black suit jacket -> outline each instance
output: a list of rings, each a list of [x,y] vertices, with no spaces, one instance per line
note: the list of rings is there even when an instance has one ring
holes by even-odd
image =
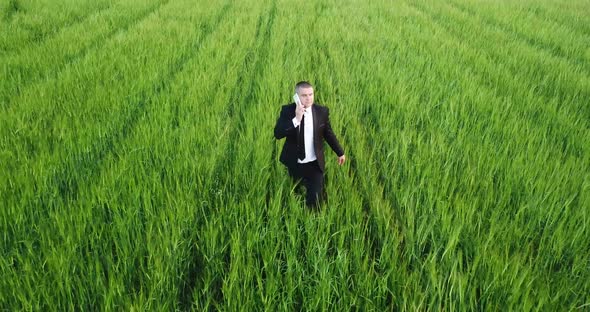
[[[323,173],[325,171],[324,146],[323,141],[325,140],[334,152],[339,156],[344,155],[344,151],[337,139],[331,127],[329,117],[329,108],[314,103],[312,106],[313,122],[313,142],[318,164]],[[280,161],[286,166],[293,169],[297,164],[297,139],[299,132],[299,127],[294,127],[292,120],[295,116],[295,104],[291,103],[283,106],[274,130],[274,135],[276,139],[286,138],[280,157]]]

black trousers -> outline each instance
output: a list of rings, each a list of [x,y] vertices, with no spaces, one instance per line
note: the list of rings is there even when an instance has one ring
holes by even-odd
[[[289,174],[296,184],[302,183],[306,189],[306,205],[309,207],[317,207],[321,202],[325,200],[324,185],[324,174],[320,169],[316,160],[305,164],[298,164],[294,167],[288,168]]]

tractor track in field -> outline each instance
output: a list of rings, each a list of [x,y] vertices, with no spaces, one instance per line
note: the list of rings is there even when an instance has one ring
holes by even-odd
[[[238,75],[235,88],[231,93],[227,109],[227,114],[229,122],[231,126],[228,136],[228,143],[225,147],[224,157],[218,162],[213,176],[219,177],[223,176],[224,168],[232,168],[234,164],[235,158],[233,151],[234,147],[233,143],[238,139],[238,134],[243,131],[248,125],[247,121],[248,113],[253,105],[246,105],[249,101],[253,103],[256,99],[252,100],[254,93],[254,87],[256,78],[263,75],[264,69],[260,61],[268,59],[271,30],[276,14],[276,1],[274,1],[271,9],[267,16],[261,15],[257,23],[254,44],[254,50],[247,52],[243,62],[242,68]],[[232,186],[232,179],[225,180],[226,186]],[[265,17],[268,17],[265,24]]]
[[[84,59],[85,56],[101,47],[103,43],[110,40],[119,34],[127,31],[159,10],[170,2],[170,0],[163,0],[135,17],[122,24],[118,27],[111,30],[104,35],[96,38],[88,46],[84,47],[72,55],[68,55],[63,59],[48,68],[43,68],[43,72],[33,73],[27,73],[25,79],[27,79],[13,91],[8,93],[0,103],[4,103],[5,109],[14,104],[14,98],[18,97],[32,87],[36,83],[43,83],[48,80],[58,79],[64,70],[70,66]],[[15,68],[13,72],[21,72],[21,68]]]
[[[467,41],[461,40],[461,36],[456,31],[452,29],[441,21],[441,17],[428,10],[421,6],[414,3],[408,3],[409,6],[413,8],[419,12],[424,16],[431,22],[436,25],[441,29],[445,30],[446,33],[456,42],[461,42],[466,44],[473,51],[478,51],[478,48],[474,46],[474,43]],[[571,96],[571,93],[564,90],[559,89],[561,98]],[[590,97],[590,92],[582,90],[578,90],[583,97],[588,98]],[[510,72],[510,75],[505,75],[511,77],[515,75],[514,69],[510,68],[508,71]],[[545,95],[536,95],[544,100],[546,100],[551,97]],[[537,53],[543,51],[543,50],[540,51],[533,46],[528,45],[530,44],[525,44],[526,46],[534,49]],[[473,67],[475,73],[481,74]],[[502,32],[505,36],[509,36],[503,31]],[[546,88],[541,88],[541,90],[547,91]],[[568,61],[568,66],[571,67],[571,65]],[[560,59],[560,58],[553,56],[555,58]],[[520,42],[521,44],[524,42]]]
[[[234,150],[239,134],[247,125],[246,119],[247,113],[254,104],[247,105],[253,96],[256,78],[263,75],[264,67],[261,63],[269,57],[271,30],[275,19],[277,8],[276,0],[274,0],[268,14],[260,15],[256,25],[255,37],[252,48],[246,53],[233,90],[229,98],[226,113],[230,129],[227,138],[227,142],[223,148],[222,158],[217,161],[212,176],[212,184],[211,189],[232,193],[236,192],[232,177],[226,175],[226,168],[233,168],[236,156]],[[214,304],[221,304],[224,300],[223,289],[223,280],[231,265],[231,247],[229,243],[223,249],[221,257],[225,260],[222,274],[217,276],[212,282],[213,287],[208,287],[213,297]],[[182,307],[189,307],[194,300],[193,295],[195,289],[200,280],[196,278],[186,282],[180,300]],[[218,212],[216,208],[211,206],[208,212],[214,214]]]
[[[360,192],[362,202],[363,230],[364,235],[363,239],[368,247],[370,253],[369,257],[371,261],[370,265],[378,276],[383,276],[387,269],[387,263],[381,263],[379,260],[383,251],[384,242],[382,236],[379,230],[379,222],[387,222],[387,220],[383,220],[377,216],[376,207],[372,204],[370,183],[369,178],[361,175],[359,165],[353,149],[349,149],[347,153],[350,164],[350,172],[348,176],[352,179],[352,183],[355,189]],[[346,128],[344,128],[342,135],[344,142],[350,146],[354,145],[346,134]],[[393,304],[393,298],[391,292],[388,292],[385,301],[388,305]],[[388,199],[381,194],[380,198],[390,203],[390,208],[394,211],[397,207],[392,206]],[[366,146],[357,146],[360,149],[366,148]],[[369,159],[364,159],[365,162],[369,162]],[[397,223],[395,219],[390,222]]]
[[[109,9],[112,5],[112,1],[107,3],[103,3],[95,10],[93,10],[79,16],[74,17],[72,20],[65,21],[60,27],[54,29],[48,32],[35,35],[30,41],[34,44],[39,45],[52,38],[61,32],[67,29],[75,26],[82,23],[87,20],[93,16],[100,14]],[[10,6],[11,9],[7,11],[7,20],[11,19],[13,15],[20,11],[20,5],[18,4],[19,0],[10,0],[11,5]],[[25,47],[24,46],[14,50],[9,50],[8,53],[18,53],[22,51]]]
[[[195,290],[203,286],[201,275],[206,265],[205,256],[196,243],[202,239],[199,238],[200,232],[196,233],[190,230],[183,233],[183,237],[189,242],[190,249],[188,253],[190,256],[182,263],[186,273],[181,280],[180,290],[178,296],[177,301],[181,310],[185,311],[189,311],[193,306]],[[173,111],[173,115],[170,123],[173,129],[180,128],[180,114],[179,105],[175,105]],[[212,88],[204,98],[214,98],[222,85],[218,84]],[[204,219],[198,217],[191,228],[202,228]],[[198,203],[201,195],[198,189],[193,189],[194,196]],[[230,250],[224,248],[223,258],[229,260]],[[220,290],[223,285],[219,280],[215,284]],[[201,216],[208,214],[203,208],[201,204]],[[206,204],[206,209],[211,209],[210,205]],[[182,98],[186,98],[183,94]]]
[[[507,35],[523,43],[542,51],[544,51],[553,57],[566,63],[570,66],[574,68],[579,65],[583,70],[585,75],[590,75],[590,64],[584,59],[578,55],[570,57],[566,52],[562,50],[560,46],[553,45],[531,36],[524,33],[509,29],[505,23],[497,20],[493,17],[478,13],[473,9],[458,3],[455,1],[446,2],[449,6],[466,15],[471,19],[483,21],[487,28],[495,28],[501,31]]]
[[[369,247],[372,265],[378,275],[382,275],[384,271],[384,264],[378,263],[383,249],[383,240],[379,231],[379,222],[388,222],[377,217],[371,194],[370,183],[371,178],[361,175],[362,170],[359,168],[359,164],[356,156],[354,150],[357,149],[371,150],[364,146],[359,146],[358,142],[352,142],[349,135],[347,135],[349,127],[343,127],[341,136],[345,146],[350,146],[346,149],[346,153],[350,166],[350,171],[348,175],[351,179],[355,189],[359,190],[362,202],[363,222],[366,228],[364,231],[364,240]],[[339,67],[335,66],[334,59],[330,54],[327,43],[319,44],[321,53],[325,54],[327,61],[327,67],[334,69]],[[335,89],[334,91],[336,99],[340,99],[338,75],[332,75],[334,81],[333,85]],[[353,124],[361,122],[359,116],[355,114]],[[392,302],[391,294],[388,294],[387,298],[385,298],[386,302]],[[398,220],[390,220],[395,224]],[[387,201],[381,194],[380,198]],[[369,162],[369,159],[365,159],[364,162]],[[377,181],[373,183],[380,184],[381,182]],[[378,173],[382,171],[377,169]],[[393,210],[397,207],[391,207]],[[356,145],[356,148],[351,147]]]
[[[557,10],[557,12],[561,13],[561,19],[556,17],[557,16],[552,15],[547,11],[547,7],[537,6],[532,10],[527,12],[532,12],[536,16],[549,20],[550,20],[559,25],[561,25],[573,31],[585,36],[590,36],[590,29],[589,24],[585,23],[579,23],[575,26],[569,23],[577,18],[576,16]]]
[[[68,202],[76,199],[79,191],[79,186],[77,181],[70,181],[68,178],[68,171],[72,168],[84,173],[78,180],[88,180],[92,181],[101,171],[101,164],[106,156],[114,153],[118,142],[127,138],[135,127],[142,113],[152,104],[153,100],[165,89],[169,87],[170,83],[184,68],[184,67],[200,50],[201,43],[213,33],[219,23],[229,10],[229,4],[225,4],[220,13],[213,17],[210,23],[212,27],[206,32],[197,37],[188,53],[180,57],[169,69],[159,81],[155,82],[153,86],[142,91],[137,102],[128,104],[132,107],[131,111],[127,114],[118,131],[113,131],[102,140],[99,141],[84,152],[72,157],[74,163],[70,166],[64,164],[57,169],[51,180],[59,189],[61,197]],[[40,205],[50,209],[50,203],[46,200]],[[49,199],[51,191],[47,190],[45,196],[41,196],[41,198]]]
[[[514,100],[513,94],[518,94],[518,100],[523,96],[519,94],[518,83],[511,84],[498,82],[498,88],[485,78],[481,69],[473,65],[473,62],[461,62],[458,66],[463,70],[468,69],[478,77],[477,84],[491,91],[498,100],[507,99]],[[471,52],[478,51],[472,42],[465,42],[460,39],[456,32],[450,29],[438,21],[437,17],[414,4],[407,4],[421,14],[431,23],[439,29],[443,29],[452,39],[456,45],[461,42],[465,44]],[[544,87],[538,87],[543,93],[533,95],[542,103],[548,102],[558,95],[550,96],[545,93],[551,91]],[[558,88],[560,99],[566,98],[573,102],[574,97],[569,91]],[[583,107],[578,107],[586,117],[587,116],[586,120],[590,120],[590,107]],[[578,88],[579,98],[586,98],[590,97],[590,91],[580,90]],[[517,74],[511,69],[502,69],[507,72],[504,77],[513,77]],[[572,114],[572,107],[566,107],[567,114]],[[489,57],[486,57],[486,62],[490,62]],[[547,108],[541,107],[542,111]],[[499,71],[501,69],[496,67]]]
[[[378,277],[388,272],[387,263],[381,263],[379,260],[383,251],[384,243],[380,230],[380,223],[388,223],[386,224],[381,224],[382,229],[390,229],[394,231],[393,236],[401,236],[399,250],[403,251],[404,241],[403,237],[399,232],[402,231],[400,223],[401,217],[399,211],[399,205],[389,196],[385,196],[386,192],[385,181],[386,179],[382,168],[374,168],[377,173],[377,178],[368,177],[361,175],[362,170],[354,151],[358,149],[361,150],[372,150],[367,145],[359,146],[360,140],[352,140],[348,133],[350,124],[361,124],[360,120],[369,120],[376,128],[377,134],[381,126],[376,114],[370,108],[348,118],[354,119],[349,121],[345,121],[346,126],[343,127],[341,136],[346,151],[347,159],[350,163],[350,171],[347,176],[352,180],[353,187],[360,193],[362,210],[364,233],[363,239],[367,245],[370,253],[371,265]],[[381,185],[383,192],[379,195],[377,200],[388,205],[392,210],[388,220],[378,216],[377,208],[374,206],[373,191],[370,186],[372,184]],[[330,54],[329,43],[322,43],[318,42],[320,52],[326,56],[327,64],[327,68],[335,69],[339,68],[334,61],[334,57]],[[340,74],[335,74],[330,76],[333,81],[333,91],[337,100],[340,101],[342,97],[340,83],[338,78]],[[390,306],[395,303],[391,292],[387,292],[387,294],[383,299],[386,305]],[[362,79],[359,88],[361,91],[368,82]],[[370,166],[371,159],[362,159],[363,163]],[[367,142],[371,141],[369,137]]]
[[[5,21],[10,21],[14,15],[21,11],[21,7],[19,3],[19,0],[9,0],[6,12],[4,12],[4,16]]]
[[[359,190],[361,195],[364,224],[366,224],[367,229],[365,233],[364,239],[371,251],[371,258],[373,263],[376,263],[382,250],[382,240],[376,230],[376,222],[368,190],[364,184],[365,178],[359,174],[360,170],[354,150],[351,146],[355,146],[347,134],[348,130],[348,127],[343,127],[341,136],[344,146],[349,146],[349,148],[344,147],[346,151],[347,158],[350,163],[350,169],[349,178],[351,178],[355,189]],[[333,69],[337,68],[334,62],[334,58],[330,56],[328,48],[326,44],[320,44],[319,42],[315,44],[320,47],[320,51],[326,56],[327,62],[327,67]],[[335,90],[334,91],[336,99],[340,98],[338,75],[333,75],[332,77]],[[356,146],[356,148],[365,148]],[[360,178],[362,181],[358,181]]]
[[[124,140],[131,134],[141,116],[161,92],[167,88],[178,74],[183,71],[186,64],[197,55],[203,42],[215,32],[221,22],[228,13],[231,7],[231,0],[223,6],[219,12],[211,17],[209,23],[204,27],[204,31],[196,37],[190,49],[186,49],[187,53],[179,58],[160,79],[151,88],[147,88],[140,92],[140,100],[134,103],[129,103],[132,109],[125,119],[119,132],[115,130],[84,152],[71,158],[75,159],[72,165],[63,164],[55,170],[50,185],[57,186],[66,206],[76,201],[79,190],[78,181],[89,181],[93,183],[102,170],[102,162],[108,155],[116,154],[117,142]],[[37,207],[45,214],[53,210],[52,189],[45,189],[40,192],[38,204],[32,199],[32,205]],[[196,251],[187,263],[187,281],[196,280],[200,270],[203,257]],[[185,282],[181,287],[180,298],[181,304],[188,302],[186,293],[192,293],[193,287]],[[83,173],[77,180],[70,181],[67,176],[71,167]],[[183,304],[188,309],[190,305]],[[110,212],[105,212],[108,217]]]

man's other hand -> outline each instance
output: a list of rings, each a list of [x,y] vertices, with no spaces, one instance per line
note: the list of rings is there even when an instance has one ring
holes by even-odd
[[[345,160],[346,160],[345,155],[341,155],[343,156],[338,157],[338,163],[340,166],[344,164]]]

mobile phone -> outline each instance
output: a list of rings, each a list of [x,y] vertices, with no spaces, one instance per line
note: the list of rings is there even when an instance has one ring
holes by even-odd
[[[301,106],[302,104],[300,99],[297,93],[295,93],[293,97],[294,100],[296,104]]]

